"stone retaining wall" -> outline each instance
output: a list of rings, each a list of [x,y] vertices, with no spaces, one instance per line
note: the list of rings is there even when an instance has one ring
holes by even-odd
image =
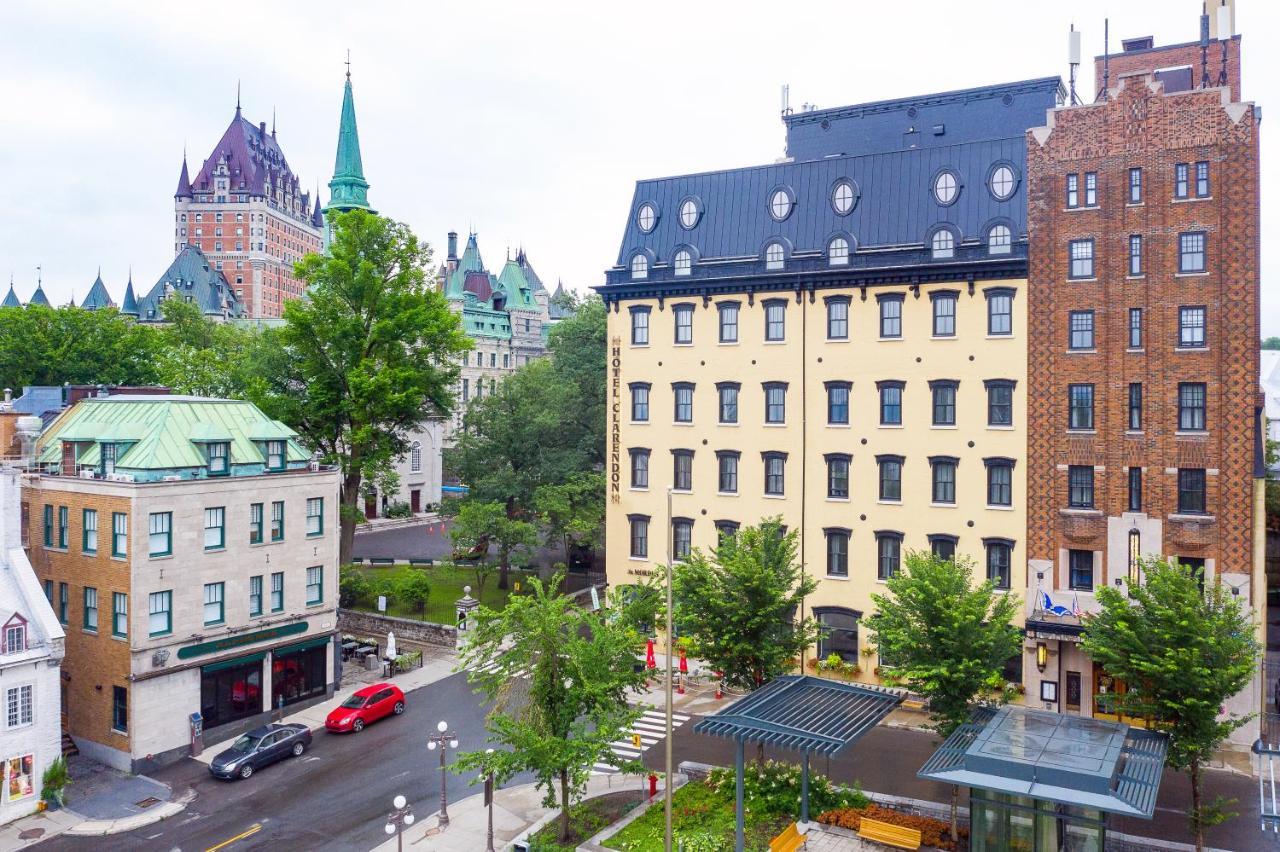
[[[388,632],[394,632],[397,641],[453,648],[457,647],[457,627],[410,619],[344,609],[338,609],[338,628],[341,633],[378,638],[384,642]]]

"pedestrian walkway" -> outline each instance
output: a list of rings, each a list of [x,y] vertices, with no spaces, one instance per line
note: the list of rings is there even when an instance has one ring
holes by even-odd
[[[623,740],[616,741],[611,744],[611,749],[620,762],[639,759],[642,753],[665,738],[666,728],[665,712],[646,710],[638,720],[629,728],[630,736]],[[593,771],[600,773],[619,773],[618,766],[607,763],[598,762],[593,765]],[[672,730],[677,729],[691,718],[688,714],[672,712]]]

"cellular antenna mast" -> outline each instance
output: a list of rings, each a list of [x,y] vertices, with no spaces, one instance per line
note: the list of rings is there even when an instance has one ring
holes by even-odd
[[[1077,94],[1077,75],[1079,66],[1081,62],[1081,33],[1075,30],[1073,23],[1070,28],[1068,49],[1069,55],[1069,75],[1070,105],[1080,105],[1081,102]]]
[[[1109,99],[1109,18],[1104,19],[1104,51],[1103,82],[1096,99],[1105,101]]]
[[[1228,71],[1228,43],[1232,37],[1232,11],[1225,0],[1223,0],[1217,11],[1217,36],[1221,46],[1221,67],[1218,79],[1218,86],[1229,86]]]
[[[792,112],[789,103],[789,84],[783,84],[781,88],[781,112],[783,116],[790,115]]]

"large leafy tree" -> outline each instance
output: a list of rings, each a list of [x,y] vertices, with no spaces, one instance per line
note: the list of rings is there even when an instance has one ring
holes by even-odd
[[[582,796],[593,763],[617,761],[610,744],[623,738],[642,711],[628,702],[628,695],[641,691],[645,673],[635,671],[636,633],[580,606],[570,597],[556,592],[562,578],[557,576],[547,587],[536,579],[530,580],[530,594],[511,598],[501,612],[482,606],[476,616],[476,628],[462,654],[471,682],[495,704],[487,719],[490,741],[499,747],[490,754],[480,750],[461,755],[457,764],[462,770],[479,769],[503,782],[519,772],[530,771],[545,794],[546,807],[560,806],[559,837],[568,840],[570,805]]]
[[[295,265],[297,275],[309,284],[308,297],[287,302],[275,352],[264,354],[262,364],[270,379],[261,401],[269,412],[296,428],[306,442],[340,467],[340,560],[349,562],[363,483],[374,482],[385,489],[395,484],[394,461],[408,449],[408,435],[429,417],[448,415],[453,403],[452,385],[457,376],[456,356],[470,346],[446,300],[426,279],[432,252],[405,225],[358,210],[330,215],[334,236],[327,255],[309,254]]]
[[[1251,717],[1222,713],[1223,703],[1246,687],[1256,672],[1259,650],[1253,627],[1238,598],[1228,593],[1220,582],[1203,584],[1203,575],[1162,559],[1142,560],[1140,585],[1127,584],[1123,590],[1104,586],[1096,594],[1102,610],[1084,618],[1083,650],[1111,675],[1129,685],[1126,692],[1108,698],[1119,713],[1152,721],[1155,728],[1169,735],[1168,766],[1189,774],[1193,802],[1188,814],[1197,849],[1203,849],[1205,827],[1225,820],[1222,799],[1204,803],[1202,768],[1221,743]]]
[[[810,618],[797,618],[803,598],[816,590],[817,580],[803,573],[797,559],[797,534],[794,530],[784,533],[779,519],[773,517],[754,527],[742,527],[735,536],[725,536],[711,556],[697,549],[673,567],[674,616],[684,637],[692,642],[694,653],[723,675],[726,683],[752,689],[789,670],[792,660],[817,639],[817,624]]]
[[[15,390],[28,385],[95,384],[144,385],[156,383],[156,358],[161,342],[156,329],[138,324],[113,309],[90,310],[68,307],[53,308],[35,305],[24,308],[0,308],[0,383]]]
[[[603,529],[605,501],[603,473],[593,471],[575,474],[565,482],[540,486],[534,493],[534,507],[549,542],[554,541],[563,545],[567,562],[572,547],[593,549],[599,545]]]
[[[997,592],[990,581],[975,583],[972,561],[962,556],[950,561],[925,552],[909,552],[904,559],[903,568],[886,581],[887,593],[871,595],[877,611],[866,620],[882,659],[893,664],[885,669],[886,679],[906,686],[927,698],[932,729],[944,739],[970,718],[971,705],[983,695],[999,696],[1003,667],[1010,658],[1020,653],[1021,636],[1012,623],[1017,606],[1012,596]],[[958,788],[953,787],[951,806],[952,838],[956,837]]]
[[[158,337],[156,368],[159,382],[180,393],[252,400],[261,396],[265,388],[260,368],[261,354],[265,345],[262,331],[233,324],[213,322],[204,317],[196,305],[177,299],[167,299],[161,304],[166,325],[155,332]]]
[[[450,532],[455,549],[467,550],[490,543],[497,546],[499,554],[499,588],[507,589],[509,585],[509,574],[512,554],[518,550],[531,550],[537,544],[537,529],[533,523],[516,518],[509,517],[503,503],[468,500],[461,503]],[[487,555],[481,555],[480,560],[484,560]]]

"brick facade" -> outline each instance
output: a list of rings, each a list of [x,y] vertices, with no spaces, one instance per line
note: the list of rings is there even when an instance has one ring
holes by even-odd
[[[1130,546],[1144,554],[1203,560],[1207,581],[1221,580],[1246,595],[1251,607],[1266,606],[1257,571],[1255,481],[1259,447],[1259,113],[1252,103],[1239,103],[1239,37],[1230,41],[1231,86],[1168,92],[1150,72],[1189,63],[1200,81],[1199,45],[1135,51],[1111,58],[1110,97],[1092,104],[1053,110],[1045,126],[1028,132],[1029,297],[1030,303],[1028,494],[1029,618],[1040,619],[1038,590],[1057,593],[1057,604],[1077,602],[1086,613],[1097,608],[1092,591],[1130,576]],[[1109,687],[1111,682],[1068,641],[1051,642],[1051,664],[1037,677],[1084,680],[1081,703],[1088,713],[1092,686]],[[1204,428],[1185,428],[1179,408],[1179,383],[1204,386]],[[1069,385],[1093,385],[1093,428],[1070,428]],[[1179,470],[1204,471],[1204,512],[1179,507]],[[1069,507],[1069,467],[1093,468],[1094,498],[1091,507]],[[1204,233],[1203,272],[1180,269],[1180,235]],[[1182,307],[1204,307],[1203,345],[1184,346],[1180,316]],[[1077,240],[1094,241],[1093,273],[1072,277],[1070,245]],[[1071,313],[1093,311],[1093,345],[1071,347]],[[1073,550],[1093,553],[1093,585],[1072,583],[1068,564]],[[1130,506],[1130,468],[1141,468],[1141,505]],[[1188,164],[1188,197],[1176,197],[1177,165]],[[1140,421],[1131,423],[1131,385],[1141,385]],[[1196,191],[1196,163],[1208,163],[1208,191]],[[1141,169],[1141,199],[1129,196],[1132,169]],[[1141,309],[1141,340],[1129,337],[1133,309]],[[1132,237],[1141,237],[1140,268],[1130,268]],[[1084,197],[1088,174],[1097,175],[1096,205]],[[1067,190],[1070,175],[1078,176],[1079,196],[1072,207]],[[1210,76],[1217,80],[1217,42],[1210,45]]]

